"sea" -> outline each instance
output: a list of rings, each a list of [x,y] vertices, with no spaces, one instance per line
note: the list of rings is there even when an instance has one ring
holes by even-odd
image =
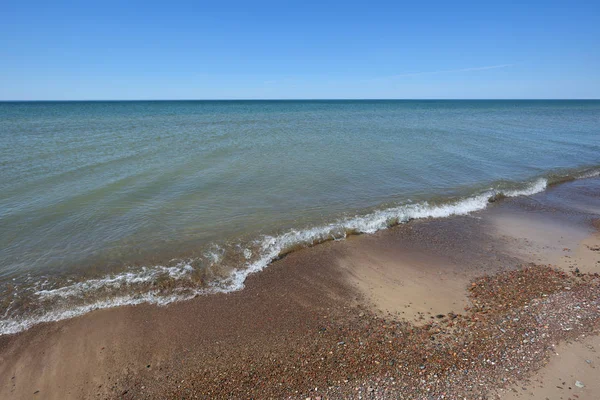
[[[205,295],[243,289],[245,279],[291,251],[356,234],[368,234],[416,219],[470,214],[506,197],[529,196],[563,181],[600,176],[600,101],[474,100],[448,101],[366,100],[272,101],[93,101],[71,102],[0,102],[0,335],[18,333],[36,324],[74,317],[98,309],[145,303],[163,305]]]

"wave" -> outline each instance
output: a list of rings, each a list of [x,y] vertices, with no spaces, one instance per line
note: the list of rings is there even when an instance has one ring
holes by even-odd
[[[8,316],[8,309],[5,315],[6,319],[0,320],[0,335],[17,333],[40,323],[62,320],[79,316],[94,310],[145,303],[163,305],[192,298],[196,296],[214,293],[226,293],[243,289],[246,278],[251,274],[262,270],[275,260],[299,248],[312,246],[331,240],[341,240],[353,234],[370,234],[414,219],[439,218],[462,215],[485,209],[489,203],[508,197],[529,196],[543,191],[550,185],[565,179],[566,175],[558,177],[542,178],[514,187],[498,189],[488,189],[469,197],[441,203],[424,202],[413,204],[405,204],[351,217],[343,218],[331,223],[300,230],[293,229],[279,235],[265,235],[250,243],[244,244],[239,243],[226,250],[218,245],[205,253],[205,266],[216,267],[222,274],[215,274],[216,278],[208,281],[197,277],[198,268],[193,266],[195,260],[179,261],[170,266],[143,267],[97,279],[91,279],[57,287],[34,290],[31,301],[40,305],[39,309],[27,315],[20,315]],[[600,169],[595,168],[568,175],[569,179],[579,179],[600,176]],[[228,258],[228,252],[238,254]],[[169,282],[162,287],[159,282]]]
[[[146,267],[142,267],[140,272],[126,272],[121,274],[100,279],[92,279],[51,290],[40,290],[36,292],[40,299],[50,299],[55,297],[66,298],[75,296],[107,288],[119,288],[125,285],[132,285],[154,281],[163,275],[167,275],[173,279],[180,279],[194,269],[188,264],[184,262],[181,266],[173,267],[155,266],[151,268]]]
[[[574,179],[581,179],[592,178],[600,176],[600,168],[593,168],[586,170],[575,175]]]

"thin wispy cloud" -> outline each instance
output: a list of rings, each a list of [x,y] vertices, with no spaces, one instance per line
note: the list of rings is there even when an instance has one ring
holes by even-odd
[[[456,73],[476,71],[480,71],[491,70],[495,69],[508,68],[513,66],[516,64],[502,64],[498,65],[486,66],[465,68],[449,70],[430,71],[426,71],[407,73],[389,76],[380,79],[391,79],[407,77],[413,77],[425,75],[432,75],[443,74]]]

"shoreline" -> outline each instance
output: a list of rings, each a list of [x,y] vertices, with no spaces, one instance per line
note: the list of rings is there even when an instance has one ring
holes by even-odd
[[[483,395],[482,388],[464,386],[477,375],[459,376],[477,357],[474,348],[467,347],[465,364],[450,357],[466,337],[479,345],[498,338],[484,334],[509,312],[496,307],[498,301],[487,291],[477,292],[478,280],[485,279],[481,287],[494,287],[495,282],[516,282],[536,278],[543,286],[548,298],[526,291],[516,296],[522,303],[509,311],[522,313],[521,322],[510,324],[514,337],[507,341],[515,351],[534,348],[538,353],[517,374],[513,369],[505,382],[484,381],[497,390],[533,376],[549,358],[549,343],[596,333],[600,312],[592,307],[572,331],[557,331],[538,341],[518,345],[512,341],[526,326],[531,328],[538,322],[523,306],[538,307],[541,313],[559,309],[556,320],[573,318],[575,301],[593,302],[599,286],[593,274],[600,272],[600,252],[593,250],[600,242],[591,222],[594,210],[600,210],[596,190],[585,192],[585,187],[597,188],[599,178],[560,184],[529,198],[512,198],[466,216],[417,220],[369,235],[354,236],[344,241],[333,241],[287,254],[259,274],[250,275],[243,290],[227,294],[215,294],[161,307],[144,304],[95,311],[69,320],[38,325],[15,335],[0,337],[0,376],[6,377],[0,386],[1,398],[29,398],[34,394],[47,398],[155,398],[175,396],[224,397],[290,397],[294,398],[391,397],[407,394],[447,393],[447,398],[466,393]],[[500,359],[478,367],[486,375],[507,361]],[[531,262],[556,265],[559,269],[544,267],[516,268]],[[562,290],[567,282],[577,290]],[[450,360],[461,368],[452,371]],[[451,386],[441,385],[443,375]]]
[[[600,174],[597,166],[589,166],[573,170],[564,170],[560,172],[548,172],[544,176],[511,186],[502,185],[473,193],[469,196],[456,200],[430,204],[426,202],[410,203],[389,208],[376,209],[366,214],[341,219],[331,223],[298,230],[293,229],[273,236],[265,235],[250,247],[239,242],[228,250],[215,245],[219,252],[212,251],[202,257],[214,258],[209,266],[193,267],[201,258],[178,259],[148,267],[143,265],[115,274],[89,278],[72,282],[70,278],[56,287],[47,276],[44,283],[35,281],[20,288],[20,284],[8,285],[11,296],[6,295],[2,302],[9,309],[16,303],[17,309],[10,312],[25,312],[16,317],[10,317],[0,321],[0,335],[17,333],[37,324],[63,320],[79,316],[96,310],[147,303],[162,306],[173,302],[186,301],[196,296],[230,292],[243,289],[246,278],[251,274],[262,271],[272,263],[299,249],[317,246],[331,240],[345,239],[357,235],[379,232],[416,219],[445,218],[457,215],[466,215],[483,210],[500,200],[533,195],[565,183],[594,178]],[[244,254],[229,254],[234,247]],[[246,266],[233,268],[225,265],[230,263]],[[36,309],[43,310],[41,314],[36,314]]]

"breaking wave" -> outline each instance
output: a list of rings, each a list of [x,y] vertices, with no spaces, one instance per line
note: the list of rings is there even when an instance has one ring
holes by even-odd
[[[331,240],[339,240],[354,234],[368,234],[415,219],[448,217],[458,215],[464,215],[486,208],[489,203],[505,197],[527,196],[544,191],[549,185],[560,181],[555,178],[541,178],[520,186],[501,189],[488,189],[469,197],[443,203],[423,202],[376,210],[369,213],[340,219],[334,222],[305,229],[293,229],[279,235],[265,235],[249,243],[239,243],[226,249],[216,246],[206,253],[202,268],[195,266],[196,260],[177,261],[173,265],[133,268],[123,273],[73,283],[40,288],[29,291],[30,302],[34,304],[24,313],[11,301],[0,322],[0,335],[17,333],[40,323],[62,320],[82,315],[93,310],[144,303],[163,305],[192,298],[199,295],[230,292],[242,289],[247,276],[262,270],[275,260],[296,249],[311,246]],[[600,168],[579,173],[574,179],[600,176]],[[213,279],[207,280],[199,269],[218,267]]]

